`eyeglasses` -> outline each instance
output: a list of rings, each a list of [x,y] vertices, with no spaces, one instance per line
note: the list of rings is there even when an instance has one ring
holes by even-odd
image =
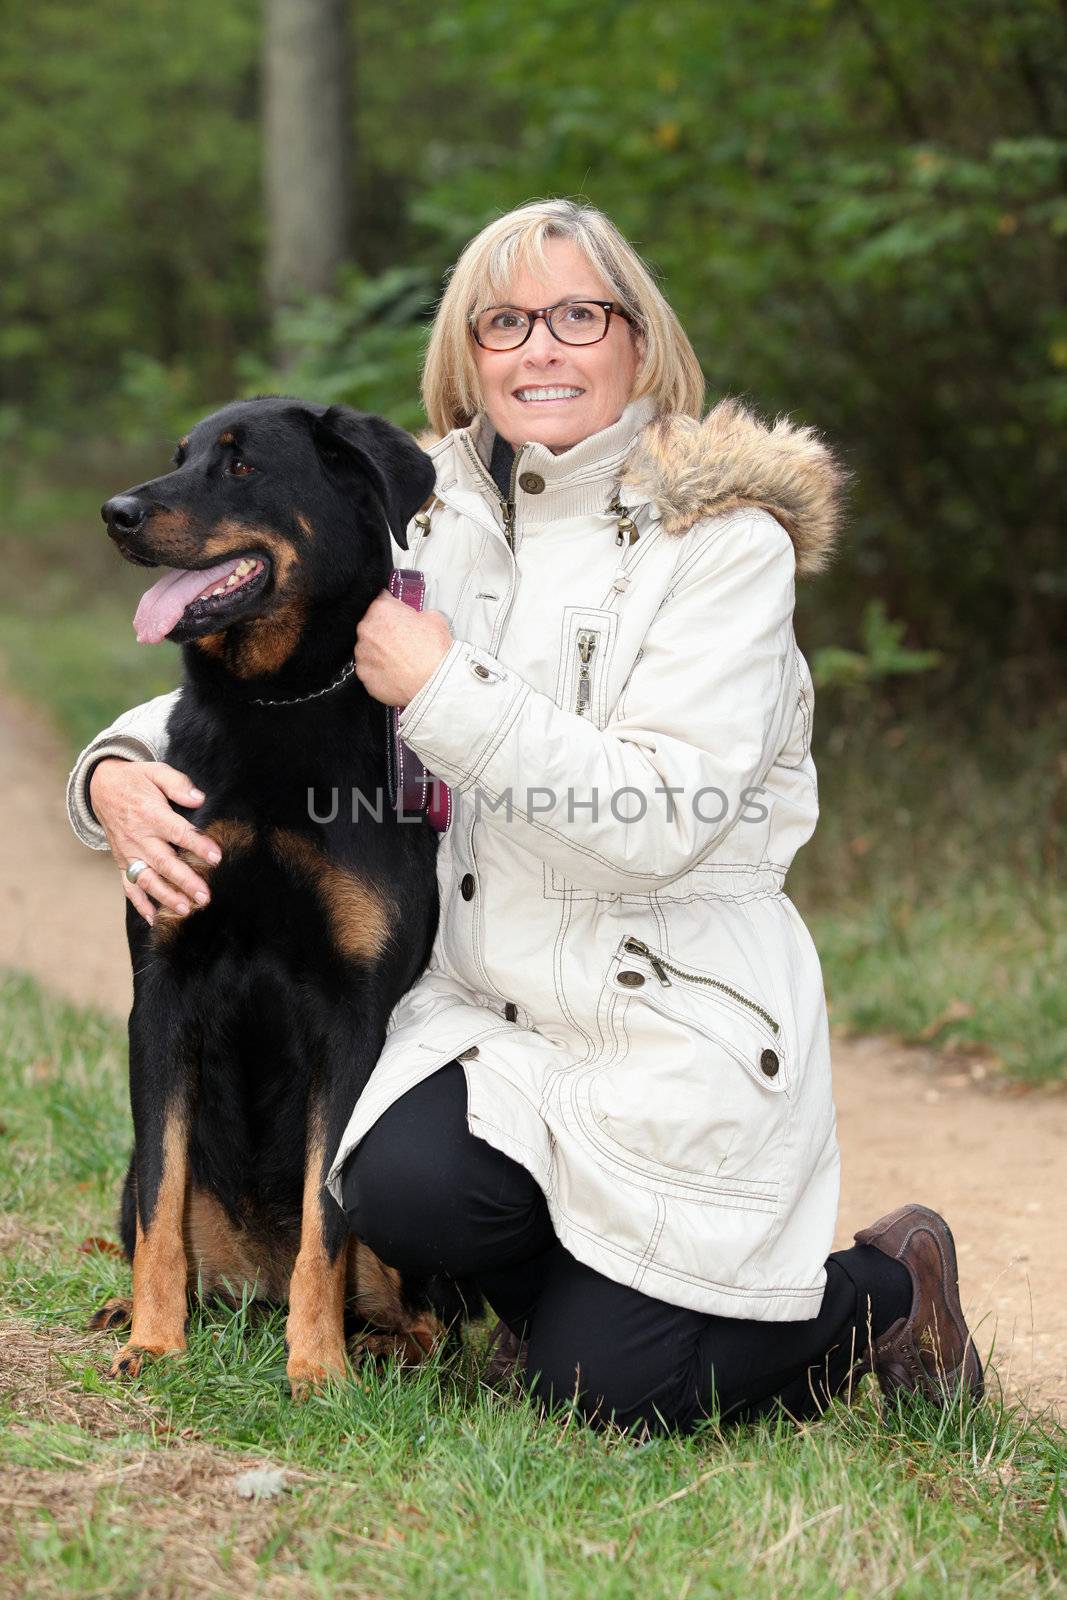
[[[634,319],[614,301],[567,300],[542,309],[525,309],[506,305],[490,307],[471,319],[470,326],[474,338],[483,348],[500,351],[518,348],[530,337],[537,318],[543,318],[552,336],[566,345],[588,345],[601,341],[607,334],[613,313],[633,324]]]

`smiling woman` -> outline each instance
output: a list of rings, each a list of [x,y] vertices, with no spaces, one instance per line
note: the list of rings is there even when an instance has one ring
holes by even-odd
[[[825,566],[836,540],[841,469],[811,427],[764,423],[727,397],[701,422],[704,381],[690,343],[645,264],[608,219],[589,206],[542,200],[498,218],[468,244],[451,274],[428,344],[422,394],[433,429],[434,495],[392,549],[396,563],[421,569],[431,610],[418,616],[382,592],[352,622],[358,678],[373,699],[403,707],[397,729],[428,770],[451,785],[455,813],[438,855],[439,923],[428,965],[393,1010],[384,1046],[324,1176],[357,1237],[407,1275],[473,1278],[501,1318],[497,1345],[542,1400],[575,1398],[589,1420],[688,1430],[709,1414],[814,1416],[865,1371],[938,1403],[982,1394],[982,1369],[961,1313],[951,1231],[924,1206],[903,1206],[830,1255],[840,1189],[827,1012],[817,951],[783,884],[818,815],[811,677],[793,632],[795,580]],[[92,791],[107,839],[86,803],[84,780],[99,754],[163,756],[169,706],[134,711],[85,751],[71,779],[71,817],[87,843],[129,848],[118,779]]]

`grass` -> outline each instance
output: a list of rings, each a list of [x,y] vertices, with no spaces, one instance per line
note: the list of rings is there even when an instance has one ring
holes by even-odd
[[[855,1597],[973,1600],[1061,1593],[1067,1526],[1063,1497],[1067,1442],[1063,1428],[994,1399],[974,1412],[933,1413],[914,1403],[885,1408],[871,1381],[810,1426],[777,1421],[638,1443],[620,1433],[594,1434],[566,1412],[542,1419],[524,1400],[493,1394],[481,1381],[483,1330],[471,1329],[460,1353],[413,1373],[390,1367],[294,1407],[287,1390],[280,1314],[210,1306],[193,1310],[188,1354],[121,1388],[101,1377],[114,1340],[80,1333],[92,1307],[129,1285],[126,1263],[104,1249],[80,1250],[85,1239],[109,1237],[129,1138],[122,1031],[106,1019],[49,1001],[25,978],[0,986],[0,1296],[0,1595],[111,1596],[496,1596],[560,1600]],[[242,1499],[238,1488],[248,1468],[276,1468],[276,1498]]]
[[[819,694],[815,730],[822,813],[813,840],[798,855],[787,885],[820,950],[834,1025],[843,1031],[888,1033],[961,1055],[976,1074],[1000,1071],[1023,1082],[1067,1081],[1067,986],[1062,983],[1067,943],[1067,705],[1049,705],[1038,728],[1019,728],[994,706],[964,708],[977,733],[963,731],[960,706],[928,707],[920,684],[907,718],[871,695]],[[74,754],[121,710],[174,686],[181,670],[176,650],[137,646],[129,624],[146,576],[120,561],[104,535],[98,506],[109,490],[162,470],[167,452],[162,443],[156,457],[101,453],[91,482],[77,459],[45,485],[39,473],[1,485],[8,584],[0,604],[0,654],[13,684],[55,720]]]

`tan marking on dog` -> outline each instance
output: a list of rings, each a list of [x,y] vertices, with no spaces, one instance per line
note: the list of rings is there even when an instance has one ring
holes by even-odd
[[[218,444],[226,446],[235,444],[235,435],[230,431],[225,431],[218,436]]]
[[[179,449],[187,449],[189,442],[189,436],[185,436],[179,440]]]
[[[251,1298],[284,1303],[296,1254],[295,1245],[287,1247],[284,1240],[260,1240],[235,1224],[217,1198],[205,1190],[190,1185],[183,1223],[189,1290],[218,1293],[239,1304],[245,1291]]]
[[[298,526],[308,539],[313,539],[315,530],[308,520],[301,511],[295,514],[295,520]]]
[[[392,1355],[404,1365],[418,1365],[444,1336],[443,1324],[429,1311],[412,1315],[403,1302],[400,1272],[381,1261],[367,1245],[354,1238],[349,1241],[346,1291],[348,1300],[359,1317],[379,1331],[365,1333],[354,1340],[354,1350],[359,1357],[380,1360]]]
[[[108,1376],[138,1375],[145,1356],[154,1357],[181,1352],[186,1347],[187,1269],[183,1225],[188,1179],[188,1133],[184,1116],[172,1112],[166,1119],[163,1137],[163,1171],[152,1218],[146,1230],[138,1208],[133,1266],[133,1299],[129,1344],[115,1356]]]
[[[114,1331],[129,1327],[132,1317],[132,1297],[113,1297],[104,1302],[90,1317],[87,1327],[89,1332]]]
[[[275,590],[284,590],[289,576],[297,559],[297,552],[292,543],[275,530],[267,527],[226,519],[216,525],[203,541],[199,552],[206,565],[210,565],[231,555],[235,557],[250,549],[264,548],[271,556],[274,568]]]
[[[231,669],[238,677],[247,678],[276,673],[292,655],[302,635],[306,612],[303,599],[294,598],[266,614],[239,625],[235,630],[235,643],[231,655]]]
[[[289,1286],[289,1311],[286,1327],[288,1351],[287,1371],[294,1399],[303,1399],[311,1389],[332,1378],[343,1379],[348,1371],[344,1335],[344,1317],[347,1250],[340,1249],[335,1260],[330,1263],[324,1242],[322,1214],[324,1139],[313,1118],[309,1118],[300,1243]]]
[[[217,818],[210,823],[201,831],[207,836],[213,838],[222,851],[222,860],[218,865],[224,865],[229,855],[252,848],[258,838],[254,829],[249,823],[235,819]],[[157,943],[168,939],[197,912],[206,909],[190,899],[190,912],[183,916],[173,909],[161,905],[157,906],[152,932]],[[175,853],[191,868],[210,883],[210,876],[217,868],[186,847],[181,847]]]
[[[219,658],[224,654],[226,635],[224,631],[203,635],[190,642],[205,653]]]
[[[310,840],[290,830],[274,828],[270,832],[271,847],[279,859],[313,885],[327,913],[336,948],[347,958],[358,961],[375,961],[381,956],[390,938],[392,928],[399,919],[399,908],[368,881],[334,863]]]

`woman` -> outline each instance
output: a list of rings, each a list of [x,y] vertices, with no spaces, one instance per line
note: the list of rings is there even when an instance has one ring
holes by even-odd
[[[952,1236],[936,1212],[904,1206],[828,1258],[840,1191],[826,1010],[818,956],[782,882],[817,818],[810,675],[793,636],[794,574],[818,571],[833,545],[839,469],[809,429],[765,426],[727,400],[699,424],[703,382],[689,342],[643,264],[606,218],[590,208],[556,200],[523,207],[485,228],[460,256],[435,320],[424,372],[423,398],[435,429],[436,500],[413,524],[398,563],[422,568],[432,609],[419,615],[383,592],[356,626],[355,671],[374,699],[400,707],[403,739],[454,792],[454,819],[439,851],[440,926],[429,968],[395,1010],[383,1053],[337,1153],[328,1182],[361,1238],[402,1270],[476,1278],[501,1320],[498,1354],[518,1355],[529,1388],[544,1400],[574,1395],[589,1420],[688,1430],[710,1412],[749,1418],[777,1405],[805,1418],[872,1368],[885,1389],[919,1389],[941,1404],[961,1384],[977,1398],[983,1375],[959,1307]],[[70,777],[71,821],[86,843],[153,864],[126,893],[146,917],[156,902],[183,913],[208,886],[174,854],[186,828],[168,801],[189,802],[189,780],[161,762],[168,697],[129,713],[90,745]]]

